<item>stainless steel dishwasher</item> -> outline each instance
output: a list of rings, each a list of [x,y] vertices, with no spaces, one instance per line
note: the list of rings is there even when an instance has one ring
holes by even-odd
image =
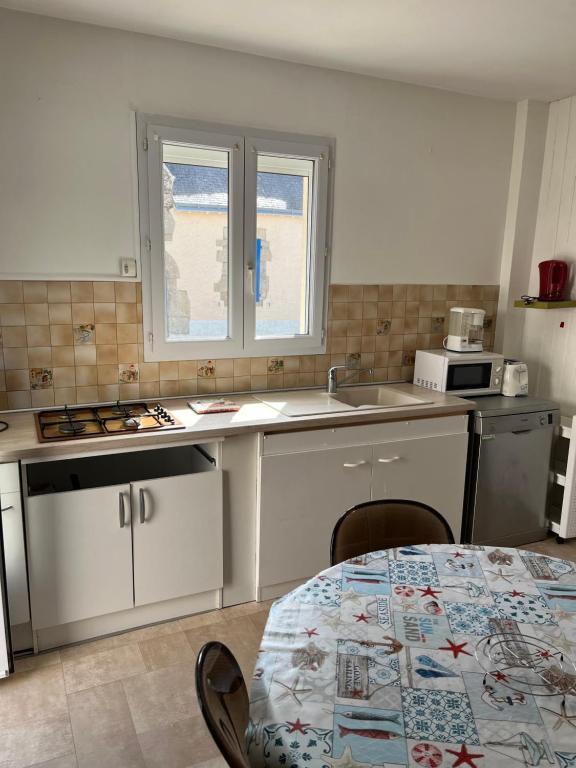
[[[513,547],[545,538],[547,534],[546,503],[549,486],[550,460],[554,428],[559,422],[558,405],[548,401],[527,397],[488,396],[477,398],[472,421],[472,436],[468,472],[466,511],[464,523],[464,540],[474,544],[489,544]]]

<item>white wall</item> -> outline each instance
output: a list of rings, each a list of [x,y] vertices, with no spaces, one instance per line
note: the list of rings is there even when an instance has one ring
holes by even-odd
[[[552,258],[564,259],[572,264],[571,298],[575,298],[574,277],[576,264],[576,96],[552,103],[550,107],[532,258],[523,292],[537,296],[539,287],[538,262]],[[518,354],[528,363],[531,393],[557,401],[566,414],[576,413],[576,309],[556,310],[516,309],[523,317]]]
[[[337,145],[332,282],[497,283],[498,277],[514,125],[514,104],[494,101],[156,38],[0,10],[0,169],[0,275],[106,276],[117,274],[119,257],[132,255],[135,248],[130,110],[179,116],[336,137]]]

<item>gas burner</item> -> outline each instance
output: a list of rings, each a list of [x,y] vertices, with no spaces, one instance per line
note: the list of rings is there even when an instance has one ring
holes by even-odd
[[[86,431],[86,424],[82,422],[76,422],[71,420],[65,423],[59,424],[58,429],[59,432],[64,435],[71,435],[80,434]]]
[[[125,416],[122,420],[124,426],[128,429],[138,429],[140,425],[140,419],[133,416]]]

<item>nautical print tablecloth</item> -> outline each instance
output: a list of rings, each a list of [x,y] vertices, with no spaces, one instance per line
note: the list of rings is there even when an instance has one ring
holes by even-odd
[[[256,768],[368,768],[372,766],[428,768],[499,768],[503,766],[576,766],[576,695],[546,697],[514,692],[498,680],[486,676],[475,656],[476,643],[490,633],[515,632],[546,640],[576,660],[576,570],[573,563],[522,550],[460,545],[411,546],[372,553],[326,570],[272,605],[251,685],[250,722],[247,735],[251,764]]]

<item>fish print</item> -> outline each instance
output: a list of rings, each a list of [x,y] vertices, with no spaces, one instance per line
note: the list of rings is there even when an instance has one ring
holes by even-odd
[[[340,738],[350,735],[366,738],[385,740],[392,740],[400,737],[402,735],[392,731],[376,729],[366,729],[348,728],[339,724]]]
[[[379,578],[365,578],[345,577],[348,582],[364,583],[369,584],[379,584],[386,583],[385,579]]]
[[[576,595],[568,594],[563,594],[559,593],[553,594],[549,593],[545,593],[545,596],[549,599],[556,599],[576,601]]]
[[[385,721],[392,722],[400,726],[400,714],[390,715],[380,715],[368,712],[355,712],[349,711],[341,714],[348,719],[354,719],[366,721]]]

